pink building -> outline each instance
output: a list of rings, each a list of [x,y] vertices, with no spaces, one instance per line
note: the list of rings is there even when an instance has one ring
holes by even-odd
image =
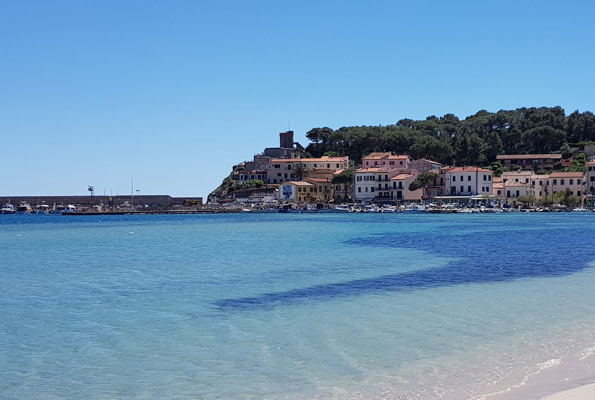
[[[409,168],[409,164],[411,161],[409,155],[394,155],[390,152],[378,153],[372,153],[362,158],[362,168],[368,168],[373,167],[386,166],[390,168],[407,169]]]

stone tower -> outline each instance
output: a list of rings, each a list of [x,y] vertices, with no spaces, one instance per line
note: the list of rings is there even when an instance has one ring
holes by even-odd
[[[280,147],[283,148],[293,148],[293,144],[294,132],[292,131],[286,131],[288,132],[283,132],[279,134],[280,136]]]

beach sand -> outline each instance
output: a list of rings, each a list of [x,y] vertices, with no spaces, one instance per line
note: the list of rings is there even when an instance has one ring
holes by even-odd
[[[579,387],[543,397],[542,400],[591,400],[595,399],[595,384],[590,384]]]
[[[590,348],[588,351],[563,360],[553,359],[543,365],[540,370],[531,374],[508,389],[493,393],[478,398],[485,400],[591,400],[595,400],[595,363],[595,348]]]

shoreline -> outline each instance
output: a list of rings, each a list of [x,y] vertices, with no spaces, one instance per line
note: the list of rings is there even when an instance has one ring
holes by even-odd
[[[520,382],[505,389],[473,398],[475,400],[515,400],[519,399],[548,400],[595,400],[595,347],[591,347],[565,359],[551,359],[539,366],[538,370],[529,374]]]

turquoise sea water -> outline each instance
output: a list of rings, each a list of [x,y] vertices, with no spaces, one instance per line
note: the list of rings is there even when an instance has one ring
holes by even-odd
[[[595,213],[553,214],[512,214],[429,215],[381,214],[267,214],[156,216],[0,216],[0,399],[306,399],[317,398],[356,399],[478,399],[521,383],[526,377],[565,358],[592,353],[595,342]]]

